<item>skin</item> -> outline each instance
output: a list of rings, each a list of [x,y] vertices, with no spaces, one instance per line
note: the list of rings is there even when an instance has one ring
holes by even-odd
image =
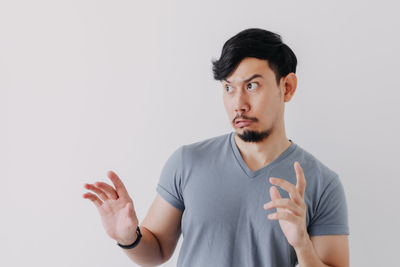
[[[244,58],[232,73],[222,83],[224,104],[228,117],[236,131],[235,141],[244,160],[251,170],[258,170],[271,162],[290,146],[290,142],[286,136],[284,122],[284,104],[292,99],[297,86],[297,77],[293,72],[280,79],[279,85],[276,81],[274,72],[269,66],[268,61],[255,58]],[[264,209],[268,210],[276,208],[276,212],[269,214],[267,218],[271,220],[278,220],[283,233],[296,252],[300,266],[349,266],[349,260],[348,239],[347,235],[330,235],[309,237],[306,225],[306,207],[304,199],[304,194],[306,186],[306,180],[302,169],[299,163],[295,162],[294,167],[297,179],[296,186],[288,182],[283,178],[270,177],[269,182],[275,186],[271,186],[270,191],[271,201],[264,205]],[[239,118],[253,120],[250,125],[239,128],[235,126],[235,121]],[[289,193],[290,198],[281,198],[276,186],[278,186]],[[262,76],[250,80],[256,73]]]
[[[276,83],[275,75],[269,66],[267,61],[254,58],[244,58],[233,72],[222,83],[224,104],[228,117],[236,131],[235,141],[243,158],[250,169],[255,170],[263,167],[271,162],[290,146],[290,141],[286,138],[284,123],[284,103],[290,101],[297,87],[297,77],[293,72],[281,78],[279,84]],[[296,252],[300,266],[349,266],[349,259],[348,240],[346,235],[317,236],[309,237],[306,228],[306,207],[304,199],[306,180],[301,166],[295,161],[294,167],[298,183],[294,185],[279,177],[266,177],[272,185],[270,191],[271,201],[263,205],[265,210],[275,209],[277,211],[266,216],[266,220],[278,220],[283,233]],[[157,194],[145,218],[140,226],[142,238],[137,247],[124,251],[133,261],[142,266],[154,266],[164,263],[172,256],[181,233],[181,226],[182,212],[174,207]],[[92,201],[99,211],[103,225],[108,235],[118,242],[125,245],[133,243],[137,236],[135,230],[138,225],[138,221],[132,200],[121,180],[113,171],[106,173],[114,186],[101,182],[83,185],[89,191],[82,196]],[[251,124],[245,127],[237,128],[234,122],[238,119],[245,119],[252,120]],[[281,197],[275,185],[290,193],[288,199]],[[249,80],[255,74],[262,76]]]
[[[261,168],[269,163],[290,146],[290,142],[286,136],[283,116],[284,114],[284,102],[289,102],[295,91],[297,83],[296,75],[292,73],[281,79],[279,87],[276,83],[275,74],[270,68],[266,60],[262,60],[255,58],[245,58],[241,62],[232,73],[232,74],[222,81],[224,106],[233,128],[236,130],[235,141],[242,156],[247,165],[253,170]],[[240,137],[244,135],[262,135],[263,132],[269,132],[269,135],[256,142],[246,142]],[[248,119],[254,121],[250,125],[240,128],[235,127],[235,122],[240,118]],[[262,75],[247,82],[243,82],[255,74]]]
[[[138,245],[133,249],[129,249],[123,250],[132,260],[141,266],[157,266],[167,261],[172,255],[181,234],[180,227],[182,212],[171,205],[157,194],[145,218],[140,226],[142,237]],[[123,245],[131,244],[137,239],[136,228],[138,225],[138,219],[135,212],[133,202],[121,180],[114,171],[110,171],[106,174],[114,186],[101,182],[96,182],[92,184],[84,184],[84,188],[91,191],[83,194],[83,198],[92,201],[98,210],[106,233],[113,239]]]

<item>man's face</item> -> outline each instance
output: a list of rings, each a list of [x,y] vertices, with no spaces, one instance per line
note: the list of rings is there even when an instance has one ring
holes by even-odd
[[[231,74],[226,79],[222,81],[223,89],[223,97],[224,105],[230,120],[239,137],[246,142],[260,142],[269,136],[280,123],[283,123],[284,99],[284,89],[282,79],[279,87],[276,82],[275,74],[270,68],[267,61],[255,58],[247,57],[242,60]],[[244,120],[248,122],[238,122]]]

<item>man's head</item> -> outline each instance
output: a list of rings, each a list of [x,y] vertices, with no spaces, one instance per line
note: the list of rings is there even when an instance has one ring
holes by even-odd
[[[213,60],[213,68],[214,78],[222,82],[224,103],[228,116],[241,139],[246,142],[260,142],[272,134],[274,130],[283,128],[283,122],[284,102],[288,102],[293,95],[297,85],[296,71],[297,59],[293,52],[287,45],[283,44],[280,35],[265,30],[252,28],[242,31],[231,38],[225,43],[219,60]],[[251,124],[237,123],[241,120],[250,120]]]

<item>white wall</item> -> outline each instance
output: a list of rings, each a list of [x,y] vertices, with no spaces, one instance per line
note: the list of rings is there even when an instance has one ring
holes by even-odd
[[[212,79],[211,59],[219,57],[224,42],[239,31],[249,27],[259,27],[278,32],[297,55],[299,85],[294,97],[286,106],[287,135],[341,175],[348,199],[350,230],[351,266],[396,266],[400,219],[398,211],[400,178],[398,168],[399,134],[399,73],[400,48],[398,6],[396,1],[284,1],[150,1],[5,1],[0,1],[0,146],[1,189],[0,196],[0,266],[135,266],[104,232],[98,213],[92,203],[82,198],[84,182],[107,181],[106,171],[112,169],[123,179],[134,201],[139,220],[143,219],[156,193],[155,188],[163,165],[173,150],[179,146],[232,131],[223,106],[220,84]],[[165,266],[175,266],[181,240],[173,258]]]

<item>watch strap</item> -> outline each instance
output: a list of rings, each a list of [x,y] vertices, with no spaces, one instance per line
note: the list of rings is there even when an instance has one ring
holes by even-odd
[[[125,249],[129,249],[133,248],[137,246],[142,236],[142,234],[141,234],[139,226],[137,226],[136,232],[138,236],[137,235],[137,239],[131,244],[129,245],[121,245],[121,244],[117,242],[117,245],[120,246],[120,247]]]

